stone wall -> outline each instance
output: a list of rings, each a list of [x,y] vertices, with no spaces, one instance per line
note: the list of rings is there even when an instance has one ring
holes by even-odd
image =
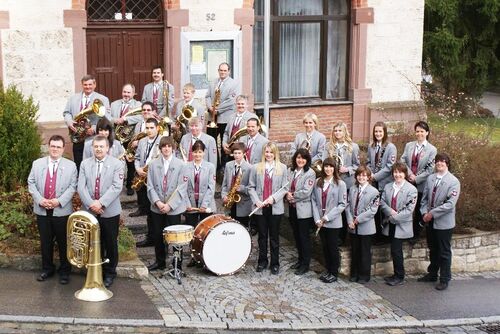
[[[479,232],[471,235],[454,235],[452,241],[452,272],[475,272],[500,270],[500,232]],[[421,241],[412,246],[407,243],[403,246],[404,256],[405,270],[407,274],[420,274],[426,272],[429,261],[429,253],[425,241]],[[389,275],[393,273],[393,269],[389,245],[377,246],[372,248],[372,274],[379,276]],[[349,275],[350,257],[350,251],[346,248],[342,248],[341,255],[341,272],[346,275]]]
[[[368,0],[368,6],[374,8],[374,23],[368,25],[367,48],[366,87],[372,88],[372,103],[385,102],[412,101],[420,100],[419,89],[421,78],[421,65],[423,33],[424,0]]]
[[[71,0],[51,1],[44,1],[42,8],[38,0],[25,0],[23,1],[9,1],[5,9],[9,11],[9,29],[2,29],[1,34],[2,47],[3,79],[5,85],[16,85],[27,96],[32,95],[34,99],[40,106],[39,122],[58,121],[62,120],[62,112],[68,96],[73,92],[74,84],[73,50],[71,29],[64,28],[63,19],[63,10],[71,8]]]

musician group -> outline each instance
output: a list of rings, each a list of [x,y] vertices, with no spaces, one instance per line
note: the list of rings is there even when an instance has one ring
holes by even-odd
[[[100,226],[103,257],[110,260],[103,267],[103,283],[109,288],[116,276],[118,257],[117,239],[121,206],[119,196],[124,185],[129,195],[137,194],[138,210],[130,216],[146,215],[148,231],[145,240],[138,242],[137,247],[155,246],[155,261],[148,266],[149,271],[166,269],[168,248],[162,234],[166,227],[183,223],[195,227],[202,220],[216,212],[215,197],[217,173],[222,173],[221,194],[223,205],[231,217],[258,232],[258,251],[257,272],[268,270],[276,276],[280,271],[280,223],[287,210],[297,249],[297,262],[291,266],[297,276],[309,271],[314,233],[320,237],[326,270],[318,278],[325,283],[337,282],[340,264],[339,245],[349,240],[352,254],[350,281],[363,284],[371,280],[372,239],[385,237],[389,240],[394,274],[385,278],[387,284],[393,286],[405,284],[403,241],[418,237],[421,229],[425,228],[430,261],[426,275],[417,280],[427,282],[438,282],[436,289],[445,290],[451,278],[451,237],[455,222],[455,209],[460,191],[460,182],[450,171],[450,157],[436,149],[428,140],[430,129],[425,121],[415,123],[415,141],[407,143],[402,156],[398,159],[395,145],[389,142],[387,128],[383,122],[375,123],[365,165],[360,163],[358,145],[352,141],[346,123],[334,124],[328,139],[317,130],[319,121],[316,115],[308,112],[302,119],[304,131],[297,134],[293,143],[291,165],[281,163],[278,146],[266,138],[258,117],[248,109],[248,98],[240,93],[239,85],[230,76],[230,66],[223,62],[219,67],[219,78],[211,84],[206,96],[207,111],[194,99],[195,87],[189,83],[183,86],[183,99],[174,106],[174,87],[166,81],[161,66],[152,68],[152,82],[144,87],[141,102],[134,100],[135,88],[132,84],[124,84],[121,99],[110,104],[106,97],[96,92],[96,79],[88,74],[82,78],[82,91],[70,97],[63,113],[73,144],[74,162],[62,156],[66,142],[62,136],[54,135],[48,141],[48,156],[34,161],[28,181],[41,238],[42,270],[36,280],[43,281],[57,273],[53,258],[54,240],[58,244],[60,263],[58,271],[60,284],[68,284],[71,267],[66,257],[66,220],[73,210],[71,199],[76,191],[81,198],[82,208],[95,216]]]

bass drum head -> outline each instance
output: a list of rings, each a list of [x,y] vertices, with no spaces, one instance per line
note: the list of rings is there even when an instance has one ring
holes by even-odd
[[[233,221],[227,221],[216,225],[208,234],[203,244],[203,260],[206,267],[212,272],[218,275],[229,275],[233,274],[243,267],[249,257],[251,250],[251,239],[250,235],[245,227],[238,223]]]

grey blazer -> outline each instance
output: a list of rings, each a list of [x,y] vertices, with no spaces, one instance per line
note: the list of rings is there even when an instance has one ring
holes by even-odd
[[[380,201],[380,194],[378,190],[371,185],[367,185],[361,193],[358,204],[357,211],[358,215],[355,217],[354,211],[359,189],[355,184],[350,190],[346,210],[347,223],[352,223],[357,217],[358,224],[356,229],[348,229],[350,233],[361,235],[372,235],[376,233],[376,227],[374,218],[379,207]]]
[[[284,203],[283,199],[289,188],[287,172],[285,164],[279,163],[281,170],[281,175],[277,175],[276,170],[276,166],[272,176],[272,188],[271,195],[274,199],[274,203],[272,206],[272,215],[279,215],[284,214]],[[264,182],[264,172],[258,172],[257,169],[261,163],[252,166],[249,179],[248,192],[255,208],[258,201],[262,202],[267,198],[263,198]],[[262,215],[262,209],[258,209],[255,214],[258,215]]]
[[[309,151],[312,158],[312,162],[322,159],[326,143],[326,136],[316,130],[314,130],[312,134],[310,150]],[[297,134],[291,148],[291,154],[293,155],[297,149],[301,147],[302,143],[306,141],[308,135],[304,132]]]
[[[326,206],[325,215],[322,214],[322,189],[317,184],[319,179],[317,179],[312,194],[313,217],[315,222],[319,221],[323,216],[326,220],[324,227],[329,228],[342,228],[342,213],[345,209],[347,200],[347,191],[345,182],[340,179],[338,184],[331,183],[327,191]]]
[[[70,215],[73,211],[72,202],[72,197],[76,191],[77,181],[77,170],[74,162],[65,158],[61,158],[56,173],[56,187],[55,198],[57,198],[61,206],[54,208],[53,215],[58,217]],[[44,196],[46,175],[49,165],[49,157],[43,157],[34,161],[28,178],[28,189],[33,199],[33,210],[35,214],[45,216],[47,210],[39,205]]]
[[[425,182],[428,176],[432,174],[434,170],[434,159],[437,153],[437,148],[428,142],[421,152],[417,170],[416,179],[415,181],[418,192],[423,192],[425,187]],[[400,159],[400,161],[406,164],[408,169],[408,174],[413,176],[413,172],[411,170],[411,164],[412,158],[417,142],[413,141],[406,144],[403,154]]]
[[[113,146],[111,146],[109,150],[108,155],[112,156],[118,159],[122,156],[125,151],[122,144],[119,141],[115,139],[113,142]],[[88,159],[86,158],[94,157],[94,153],[92,147],[92,140],[91,142],[90,140],[85,142],[84,146],[83,159]]]
[[[218,107],[217,118],[217,123],[221,123],[224,124],[229,122],[232,116],[235,112],[235,99],[241,92],[239,83],[231,77],[227,77],[223,82],[220,87],[221,92],[220,103]],[[213,105],[213,99],[215,96],[215,90],[218,85],[219,79],[214,80],[207,91],[205,99],[206,101],[206,105],[210,107]],[[208,121],[212,121],[210,112],[208,119]]]
[[[262,157],[264,146],[270,141],[259,133],[255,136],[255,140],[251,148],[250,159],[248,162],[253,165],[261,162],[262,161]],[[248,151],[248,145],[249,139],[250,139],[248,135],[244,135],[246,136],[241,137],[239,141],[245,144]]]
[[[313,218],[311,197],[315,182],[316,176],[315,172],[311,168],[306,172],[301,172],[299,176],[297,176],[295,185],[294,198],[294,202],[297,214],[297,219],[304,219]],[[291,189],[292,182],[294,177],[294,172],[289,168],[288,174],[288,178],[289,184],[288,189]]]
[[[122,209],[119,197],[123,187],[124,171],[124,166],[121,161],[111,156],[107,156],[104,161],[102,168],[100,182],[100,195],[99,202],[104,206],[104,212],[101,217],[106,218],[113,217],[120,214]],[[97,164],[95,158],[89,158],[82,161],[80,168],[80,172],[78,180],[78,192],[85,210],[95,214],[88,208],[95,199],[94,194],[97,169]]]
[[[377,148],[371,145],[368,147],[367,162],[367,166],[372,172],[372,176],[375,181],[377,181],[379,190],[382,191],[387,183],[393,182],[392,167],[396,160],[397,154],[397,149],[395,145],[391,143],[387,143],[385,147],[380,147],[381,158],[380,169],[376,164],[376,154]]]
[[[114,126],[115,119],[120,118],[122,103],[122,99],[115,101],[111,103],[110,109],[106,111],[106,116]],[[129,116],[125,118],[129,126],[130,125],[134,125],[141,121],[143,118],[142,114],[133,116]],[[141,107],[141,102],[135,100],[134,98],[129,101],[129,105],[125,113],[131,111]]]
[[[139,141],[138,146],[136,152],[134,164],[136,169],[145,166],[148,158],[147,153],[148,142],[149,138],[145,137]],[[160,151],[159,150],[159,142],[162,136],[158,135],[154,141],[153,146],[149,155],[150,162],[159,156]]]
[[[322,159],[323,161],[331,155],[331,153],[335,153],[341,156],[343,161],[344,167],[348,167],[348,172],[340,174],[342,179],[346,184],[348,190],[354,183],[354,175],[360,163],[359,158],[359,147],[356,143],[352,143],[352,153],[344,146],[340,149],[340,152],[336,153],[336,148],[334,144],[328,143],[325,148]]]
[[[229,140],[231,137],[231,133],[234,121],[236,120],[236,117],[237,113],[234,113],[233,115],[227,124],[223,135],[223,139],[222,142],[226,144]],[[245,111],[242,115],[242,118],[240,122],[239,129],[246,127],[246,123],[248,119],[257,117],[254,113],[249,111]]]
[[[185,164],[179,159],[173,156],[168,169],[167,180],[167,186],[166,191],[163,191],[164,165],[163,158],[160,157],[152,162],[148,169],[147,186],[147,191],[148,197],[151,203],[151,210],[158,214],[162,214],[162,213],[155,204],[158,200],[168,204],[172,208],[166,215],[177,215],[182,213],[186,210],[187,192],[187,180],[183,180],[183,171]]]
[[[70,96],[64,109],[63,114],[64,119],[67,126],[72,125],[73,120],[76,115],[80,113],[80,109],[83,93],[79,92]],[[107,111],[110,108],[109,99],[103,95],[96,92],[94,92],[90,95],[89,106],[93,103],[95,99],[101,100]],[[93,114],[88,117],[95,131],[95,126],[100,118],[97,115]]]
[[[409,182],[405,181],[397,196],[396,208],[398,213],[395,217],[390,217],[392,209],[391,208],[391,201],[394,193],[393,182],[386,185],[382,193],[380,205],[382,213],[387,217],[389,217],[389,223],[396,225],[395,234],[395,238],[401,239],[405,239],[413,237],[413,212],[415,208],[417,199],[417,189]],[[389,235],[389,225],[387,223],[383,229],[382,233],[387,236]]]
[[[432,205],[432,194],[435,182],[436,182],[437,174],[432,174],[427,180],[422,199],[420,209],[422,214],[431,213],[434,220],[433,227],[434,229],[443,230],[454,228],[456,223],[455,222],[456,206],[460,193],[460,182],[454,175],[448,172],[443,177],[436,189],[434,201],[434,205]]]
[[[203,160],[201,164],[199,187],[199,199],[198,206],[196,206],[194,186],[195,186],[195,169],[194,162],[186,163],[183,169],[183,180],[185,180],[187,184],[187,196],[186,205],[190,207],[195,207],[201,208],[202,207],[211,209],[212,213],[216,212],[216,205],[214,197],[215,193],[215,166],[212,164]]]
[[[141,100],[142,103],[148,101],[153,103],[153,94],[154,88],[153,81],[144,86],[143,92]],[[164,100],[163,91],[160,91],[158,95],[157,106],[157,112],[160,117],[165,117],[166,113],[165,103]],[[174,86],[165,80],[168,87],[168,102],[169,114],[173,110],[175,95],[175,91]]]
[[[214,138],[202,132],[198,138],[206,145],[205,151],[204,160],[212,163],[216,168],[217,164],[217,146]],[[187,159],[188,157],[193,137],[191,133],[186,133],[181,139],[180,146],[183,148]],[[182,159],[180,152],[178,152],[178,158]]]
[[[252,203],[250,198],[248,194],[248,188],[250,173],[252,166],[247,162],[244,159],[241,164],[240,172],[242,176],[240,185],[237,191],[241,198],[240,202],[236,203],[236,215],[239,217],[247,217],[252,210]],[[226,163],[223,180],[221,188],[221,197],[224,198],[229,192],[231,188],[231,184],[232,178],[235,173],[235,160]]]

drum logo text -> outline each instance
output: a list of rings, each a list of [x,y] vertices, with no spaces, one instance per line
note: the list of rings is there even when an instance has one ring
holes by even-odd
[[[235,235],[235,232],[233,231],[228,231],[224,230],[222,233],[222,235],[226,235],[224,236],[231,235]]]

